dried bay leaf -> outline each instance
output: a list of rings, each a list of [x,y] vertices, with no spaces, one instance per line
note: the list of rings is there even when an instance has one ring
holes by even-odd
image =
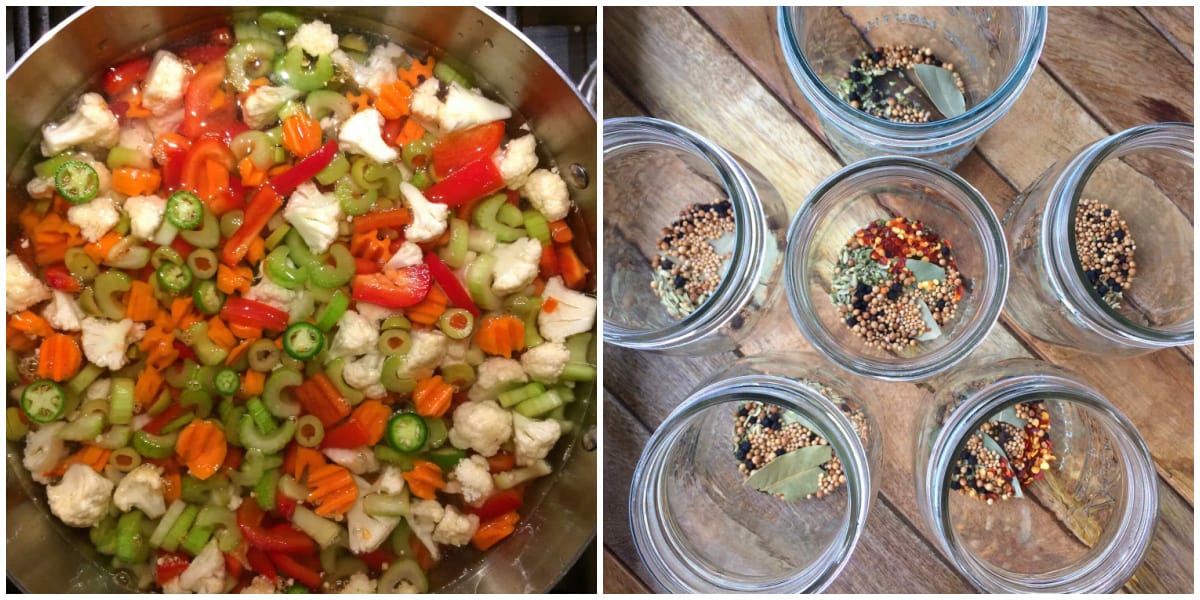
[[[954,73],[944,68],[926,64],[914,64],[913,68],[917,81],[930,99],[945,118],[952,118],[965,112],[966,108],[964,95],[957,87]]]
[[[1013,406],[1010,406],[993,416],[992,420],[996,420],[1010,424],[1022,429],[1026,423],[1023,420],[1017,417]],[[1007,458],[1011,464],[1012,459],[998,442],[989,435],[979,432],[985,448]],[[1012,479],[1012,484],[1014,491],[1013,497],[1018,498],[1022,498],[1023,496],[1018,478],[1014,475]]]
[[[915,338],[919,341],[928,341],[936,339],[942,335],[941,329],[932,315],[931,311],[923,299],[918,299],[918,304],[921,316],[927,328],[925,332]]]
[[[909,258],[905,262],[905,267],[912,272],[918,283],[929,281],[944,281],[946,276],[946,270],[935,263]]]
[[[744,482],[745,486],[769,493],[783,495],[785,500],[792,501],[804,498],[819,491],[820,476],[824,473],[820,466],[832,459],[832,448],[826,445],[804,447],[777,457],[755,472]]]

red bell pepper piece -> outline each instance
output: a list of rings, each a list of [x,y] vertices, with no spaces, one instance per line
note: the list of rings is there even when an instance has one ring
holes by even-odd
[[[179,253],[185,260],[195,248],[195,247],[180,236],[176,236],[170,245],[172,249]]]
[[[174,349],[179,353],[179,357],[185,359],[190,359],[194,361],[198,360],[197,356],[191,348],[179,340],[173,340],[172,344]]]
[[[106,73],[102,87],[106,95],[111,99],[117,96],[133,85],[145,79],[151,64],[151,59],[146,57],[131,60],[112,67]]]
[[[390,146],[396,145],[395,142],[401,132],[406,121],[405,117],[396,119],[390,119],[386,120],[382,129],[382,138],[385,143]]]
[[[224,552],[223,556],[227,572],[235,579],[239,579],[243,569],[242,563],[234,553],[230,552]]]
[[[174,552],[168,552],[160,550],[156,562],[156,573],[155,578],[156,582],[159,586],[163,586],[168,582],[177,577],[188,568],[190,562],[185,554]]]
[[[216,215],[220,215],[235,208],[242,208],[244,201],[242,196],[235,196],[232,192],[230,182],[230,172],[235,168],[236,158],[226,143],[219,139],[207,137],[194,143],[188,153],[183,165],[181,187],[196,193]]]
[[[237,100],[221,88],[226,74],[225,60],[214,60],[206,64],[193,75],[186,90],[184,100],[184,119],[179,132],[189,138],[196,139],[211,128],[219,128],[236,121]]]
[[[434,279],[446,294],[452,305],[467,310],[478,318],[482,313],[472,300],[468,292],[447,265],[433,252],[426,252],[424,262],[428,267]]]
[[[239,529],[251,549],[257,548],[267,552],[279,552],[291,554],[306,554],[316,551],[316,543],[305,534],[287,525],[270,529],[265,529],[262,524],[265,514],[256,502],[244,501],[237,510],[237,521]]]
[[[357,555],[370,569],[377,570],[383,570],[383,565],[388,564],[394,561],[395,555],[390,551],[382,547],[372,552]]]
[[[520,509],[523,504],[522,494],[511,489],[498,491],[488,498],[478,507],[466,506],[466,512],[479,516],[481,522],[486,521],[506,513]]]
[[[445,204],[454,207],[467,203],[501,189],[504,185],[503,176],[489,154],[469,163],[426,190],[424,194],[428,200]]]
[[[79,280],[72,275],[65,264],[60,263],[49,266],[46,270],[45,280],[48,285],[56,290],[73,293],[78,292],[81,288],[81,284]]]
[[[229,48],[227,45],[222,45],[211,44],[205,45],[193,46],[180,50],[179,56],[193,65],[198,65],[208,63],[217,60],[223,60]]]
[[[236,266],[247,253],[252,242],[261,232],[273,214],[282,207],[283,203],[281,196],[274,191],[270,185],[263,185],[257,191],[246,208],[242,224],[226,242],[221,252],[221,261],[230,266]]]
[[[267,185],[275,190],[278,195],[287,196],[301,184],[309,180],[331,163],[337,154],[337,140],[329,140],[317,151],[301,160],[297,164],[287,171],[269,179]]]
[[[366,275],[378,273],[382,270],[381,265],[376,261],[367,258],[359,257],[355,257],[355,270],[356,274],[362,274]]]
[[[282,553],[273,552],[268,554],[272,563],[284,574],[293,578],[307,587],[311,590],[319,590],[322,582],[322,577],[318,572],[297,562],[293,557]]]
[[[297,506],[298,502],[295,500],[282,493],[276,493],[276,511],[283,517],[289,520],[291,520]]]
[[[452,132],[441,138],[434,146],[432,152],[432,170],[435,178],[442,179],[478,159],[492,156],[503,140],[505,126],[503,121],[496,121]]]
[[[278,575],[274,566],[267,553],[257,547],[252,547],[247,550],[247,560],[251,570],[261,575],[266,577],[273,583],[278,583]]]
[[[356,275],[351,282],[352,296],[356,301],[367,302],[389,308],[402,308],[414,305],[426,297],[432,284],[429,267],[422,264],[368,275]]]
[[[336,448],[349,449],[358,448],[372,443],[370,435],[366,428],[357,419],[351,418],[344,423],[331,430],[327,431],[321,443],[321,448]]]
[[[288,324],[288,316],[286,312],[264,303],[235,296],[230,296],[226,301],[220,313],[221,318],[228,322],[240,324],[252,327],[282,331],[286,329]]]
[[[173,403],[164,411],[147,423],[142,429],[146,432],[153,435],[158,435],[162,428],[187,412],[180,404]]]

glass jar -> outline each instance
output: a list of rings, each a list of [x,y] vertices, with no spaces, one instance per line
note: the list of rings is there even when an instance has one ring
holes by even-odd
[[[1127,129],[1090,145],[1071,158],[1054,165],[1018,197],[1003,219],[1015,268],[1007,315],[1024,330],[1043,341],[1096,353],[1134,354],[1193,343],[1193,277],[1194,125],[1182,123],[1160,123]],[[1126,281],[1130,269],[1118,269],[1122,297],[1113,307],[1103,295],[1082,263],[1076,234],[1077,212],[1084,199],[1104,202],[1126,222],[1133,245],[1134,278]],[[1108,293],[1107,278],[1098,281]]]
[[[981,194],[959,176],[931,162],[905,157],[882,157],[851,164],[828,177],[811,194],[792,219],[785,256],[785,285],[793,319],[814,348],[839,366],[858,375],[889,381],[909,381],[927,378],[960,362],[980,344],[994,325],[1004,303],[1009,269],[1005,243],[999,220]],[[877,219],[890,219],[901,216],[919,221],[951,245],[962,283],[956,312],[940,326],[941,335],[898,352],[869,345],[838,310],[833,299],[835,271],[848,240]]]
[[[777,20],[783,55],[802,94],[815,109],[829,141],[845,163],[879,155],[900,155],[921,157],[953,169],[970,151],[980,136],[1010,109],[1035,71],[1045,37],[1047,8],[1041,7],[779,7]],[[899,123],[871,116],[839,98],[837,91],[853,60],[866,51],[885,45],[902,45],[929,48],[938,60],[954,65],[964,84],[965,111],[955,117],[922,123]],[[903,82],[918,85],[912,76]]]
[[[857,382],[821,367],[822,361],[810,352],[742,358],[701,385],[661,424],[644,449],[633,476],[630,495],[631,526],[636,549],[661,591],[724,593],[773,592],[818,592],[828,586],[847,563],[863,530],[877,487],[881,434],[860,399],[866,396]],[[840,463],[844,484],[815,496],[787,500],[747,486],[741,464],[749,456],[738,453],[735,420],[747,401],[784,411],[783,423],[800,422],[823,437]],[[788,424],[783,431],[795,434],[797,426]]]
[[[991,592],[1075,592],[1108,593],[1120,588],[1132,575],[1145,556],[1155,528],[1158,507],[1155,466],[1143,440],[1131,422],[1096,391],[1065,370],[1033,359],[1015,359],[970,367],[930,382],[935,395],[918,427],[916,461],[916,488],[919,510],[939,550],[980,590]],[[1022,497],[986,501],[963,493],[962,465],[969,438],[980,434],[980,426],[995,419],[1013,419],[1015,405],[1041,401],[1038,427],[1048,428],[1051,454],[1033,482],[1020,486]]]
[[[758,171],[702,136],[676,124],[652,118],[616,118],[604,122],[604,257],[603,285],[604,340],[624,347],[681,354],[705,354],[731,349],[745,338],[762,313],[777,297],[786,209],[776,189]],[[727,235],[730,255],[715,291],[685,316],[656,295],[654,258],[660,254],[660,242],[666,230],[689,207],[728,199],[734,222],[734,231]]]

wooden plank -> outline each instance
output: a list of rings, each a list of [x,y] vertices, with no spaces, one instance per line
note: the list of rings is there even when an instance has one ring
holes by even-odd
[[[1194,62],[1194,11],[1192,6],[1172,7],[1154,6],[1156,7],[1138,7],[1138,12],[1150,23],[1164,35],[1189,62]]]
[[[1193,65],[1179,59],[1179,53],[1163,35],[1131,7],[1106,7],[1062,6],[1051,9],[1046,40],[1040,61],[1108,131],[1113,132],[1141,124],[1166,121],[1193,121]]]
[[[808,145],[817,142],[806,129],[771,117],[789,108],[779,106],[779,99],[788,96],[777,92],[764,93],[753,77],[746,78],[744,66],[720,56],[731,48],[740,52],[735,40],[763,36],[761,31],[721,37],[728,46],[714,45],[678,10],[644,10],[640,11],[609,11],[607,48],[629,48],[629,55],[606,57],[608,73],[653,114],[697,127],[694,123],[738,123],[760,118],[768,121],[773,134],[766,136],[755,130],[751,140],[719,128],[724,138],[717,141],[744,156],[751,156],[761,169],[764,162],[787,163],[775,154],[795,155],[794,143]],[[636,398],[677,398],[681,389],[688,389],[686,373],[678,373],[683,363],[646,355],[624,357],[616,351],[605,360],[610,373],[656,373],[655,377],[622,377],[622,384],[635,388],[621,396]],[[770,312],[775,313],[783,306],[782,320],[772,327],[770,314],[763,320],[767,334],[755,341],[765,347],[805,348],[806,344],[800,340],[782,302]],[[891,419],[898,414],[914,418],[912,406],[919,405],[922,395],[916,385],[896,385],[885,388],[881,396],[892,402],[881,410]],[[709,97],[734,99],[728,103],[698,111],[693,98],[678,93],[678,89],[694,90],[692,82],[704,79],[702,73],[721,72],[722,76]],[[990,336],[973,358],[1024,354],[1026,346],[999,327],[996,335]],[[915,514],[915,501],[911,499],[911,474],[882,482],[883,494],[905,514]],[[889,442],[885,452],[888,457],[884,471],[904,473],[911,469],[911,443]],[[808,171],[791,171],[794,176],[775,183],[794,209],[812,186],[804,180]],[[768,81],[769,56],[756,65],[754,57],[738,56],[760,81]],[[1123,363],[1124,368],[1109,376],[1154,375],[1155,370],[1134,369],[1132,363]],[[636,408],[644,420],[669,409],[653,403]],[[969,164],[980,173],[987,173],[990,161],[982,160]],[[664,58],[661,54],[670,53],[677,39],[686,50]],[[887,423],[891,431],[912,431],[902,423]],[[1011,198],[1012,188],[1001,186],[1000,197]],[[1192,547],[1188,544],[1175,549],[1192,557]],[[990,183],[1007,180],[993,173]],[[758,349],[749,343],[744,352],[753,353]],[[735,11],[738,15],[754,14],[750,9]],[[693,364],[692,372],[693,382],[700,377]],[[767,342],[772,334],[786,338]],[[789,76],[784,71],[773,81]],[[769,146],[762,145],[762,139],[772,140]],[[729,90],[727,80],[737,81]],[[1154,411],[1148,406],[1145,419]],[[1186,424],[1190,439],[1190,420]],[[668,379],[661,373],[673,373]],[[994,195],[981,187],[990,198]]]
[[[827,590],[831,593],[960,593],[972,591],[969,584],[940,559],[916,531],[885,502],[877,501],[872,508],[870,517],[859,543],[845,569]],[[628,576],[635,576],[641,581],[650,581],[640,561],[625,557],[637,557],[629,531],[627,503],[629,483],[637,460],[649,437],[648,425],[657,426],[659,421],[644,424],[625,404],[637,403],[638,393],[630,389],[630,395],[621,401],[608,390],[605,394],[605,421],[604,444],[606,448],[620,448],[620,452],[610,452],[605,454],[605,536],[606,556],[605,591],[609,592],[608,575],[609,555],[623,558],[614,576],[613,586],[622,589],[632,587]],[[641,359],[636,352],[605,346],[606,370],[615,368],[608,358],[619,354],[618,362]],[[667,414],[663,403],[646,404],[638,403],[637,409],[647,409],[646,418]],[[880,578],[879,565],[888,565],[888,577]],[[624,379],[610,383],[624,387]],[[672,359],[656,355],[667,362]]]
[[[1005,318],[1006,327],[1037,356],[1073,370],[1106,393],[1118,404],[1143,432],[1165,480],[1189,501],[1193,503],[1192,448],[1193,367],[1190,347],[1181,352],[1165,351],[1139,357],[1095,360],[1095,356],[1075,353],[1047,344],[1018,330]],[[1016,195],[1012,180],[1034,179],[1041,171],[1033,172],[1034,163],[1044,168],[1055,159],[1038,159],[1039,156],[1067,156],[1079,148],[1056,147],[1057,132],[1044,137],[1043,132],[1071,129],[1060,122],[1074,122],[1095,132],[1096,138],[1105,136],[1105,130],[1043,71],[1033,77],[1045,85],[1031,84],[1017,104],[1021,112],[1001,120],[997,127],[1009,121],[1019,124],[1020,144],[1004,142],[1001,149],[990,153],[973,152],[956,170],[985,195],[996,214],[1003,215]],[[791,98],[787,91],[795,88],[774,40],[774,8],[728,10],[699,8],[693,10],[712,33],[720,38],[728,50],[736,53],[763,86],[770,88],[775,99]],[[776,182],[793,211],[805,197],[812,186],[790,180]],[[1181,419],[1159,420],[1157,406],[1169,403]],[[810,109],[794,107],[790,111],[802,119],[815,119]],[[769,139],[792,139],[790,129]],[[1003,154],[1002,166],[991,159],[997,151]],[[1046,102],[1056,107],[1049,110],[1036,109]],[[819,122],[806,122],[810,129],[819,130]],[[1031,92],[1039,97],[1027,102]],[[1005,168],[1018,175],[1004,175]],[[756,159],[769,152],[754,153]],[[676,73],[682,79],[688,75]]]
[[[649,589],[636,578],[614,553],[606,549],[604,553],[604,577],[603,590],[605,594],[641,594],[650,593]]]

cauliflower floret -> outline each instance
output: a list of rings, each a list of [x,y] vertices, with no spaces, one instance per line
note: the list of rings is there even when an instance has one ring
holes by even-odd
[[[247,299],[259,301],[284,311],[291,315],[299,315],[304,308],[311,304],[308,292],[304,290],[289,290],[272,282],[269,278],[264,277],[243,296]]]
[[[361,572],[357,572],[351,575],[339,593],[344,594],[372,594],[376,593],[377,587],[377,581],[369,578],[367,574]]]
[[[51,123],[42,127],[42,136],[41,151],[44,156],[51,157],[74,146],[94,146],[110,148],[117,143],[119,136],[119,122],[99,93],[84,93],[80,98],[74,113],[61,123]]]
[[[266,576],[256,575],[249,585],[241,589],[239,593],[244,594],[274,594],[278,593],[278,588]]]
[[[401,192],[410,208],[413,215],[413,222],[406,226],[405,234],[407,239],[414,242],[424,242],[432,240],[441,235],[447,229],[447,218],[451,212],[448,205],[428,201],[419,189],[409,183],[401,183]]]
[[[324,194],[312,182],[307,182],[297,187],[289,199],[283,213],[284,219],[294,227],[314,254],[321,254],[327,252],[332,243],[338,236],[338,223],[344,216],[337,198],[332,194]]]
[[[570,209],[570,202],[569,195],[565,181],[557,174],[546,169],[538,169],[530,173],[520,192],[547,220],[552,221],[560,220],[566,217]]]
[[[288,48],[299,47],[308,55],[315,56],[330,54],[338,48],[339,37],[334,34],[330,25],[318,20],[300,25],[287,44]]]
[[[473,455],[471,458],[459,461],[452,473],[451,478],[459,483],[462,496],[467,503],[473,504],[491,495],[494,490],[494,484],[487,460],[480,455]]]
[[[85,315],[71,294],[55,290],[52,301],[43,310],[42,315],[53,328],[60,331],[79,331],[81,327],[81,321]]]
[[[343,380],[349,385],[362,391],[367,398],[379,398],[387,395],[388,391],[381,383],[382,366],[384,362],[384,356],[372,352],[356,360],[346,362],[343,371]]]
[[[498,149],[493,157],[502,175],[508,189],[516,190],[521,188],[525,183],[529,174],[537,167],[538,159],[536,152],[536,140],[532,133],[521,137],[510,140],[503,149]]]
[[[363,499],[368,495],[378,491],[378,484],[374,485],[369,484],[361,478],[355,477],[359,492],[358,498],[347,514],[347,526],[351,551],[360,554],[374,551],[386,540],[391,532],[401,521],[402,517],[387,517],[381,516],[375,517],[367,514],[363,507]],[[368,447],[364,449],[369,454],[373,454]]]
[[[52,297],[51,289],[28,270],[23,262],[15,254],[8,254],[6,260],[6,309],[9,314],[24,310]]]
[[[51,512],[64,523],[73,527],[90,527],[99,523],[108,512],[114,483],[83,464],[74,464],[66,472],[58,484],[47,487],[46,492]]]
[[[439,521],[433,533],[434,542],[456,546],[462,546],[470,542],[479,525],[479,517],[473,514],[465,515],[453,506],[445,506],[443,518]]]
[[[322,451],[331,461],[345,468],[358,475],[379,471],[380,464],[370,447],[366,446],[354,449],[340,448],[326,448]]]
[[[377,329],[381,326],[382,322],[391,317],[403,315],[403,311],[398,309],[393,309],[370,303],[362,302],[356,302],[356,309],[362,317],[368,320],[373,328]]]
[[[597,303],[596,299],[568,288],[564,285],[561,277],[553,277],[547,282],[543,294],[544,298],[554,298],[558,304],[553,312],[540,311],[538,315],[538,329],[542,336],[552,341],[561,342],[572,335],[590,331],[595,323]]]
[[[449,338],[439,331],[412,330],[410,335],[411,345],[409,352],[406,356],[402,369],[402,375],[414,378],[422,378],[427,376],[433,369],[439,365],[449,344]]]
[[[112,198],[105,196],[99,196],[86,203],[73,206],[67,211],[67,218],[69,222],[79,227],[83,237],[90,242],[96,242],[115,226],[120,219],[120,214]]]
[[[87,317],[82,322],[82,342],[84,353],[88,361],[99,366],[114,370],[122,368],[128,361],[126,350],[129,339],[134,333],[133,321],[127,318],[120,321],[113,321],[99,318]]]
[[[427,548],[435,559],[441,559],[437,544],[433,542],[432,535],[438,522],[443,518],[444,508],[435,500],[413,499],[410,505],[410,514],[406,518],[413,534],[417,536]]]
[[[184,110],[181,108],[170,112],[161,116],[152,116],[145,118],[146,122],[154,136],[158,136],[166,133],[171,133],[177,131],[181,125],[184,119]]]
[[[186,570],[181,573],[178,578],[178,586],[183,593],[204,593],[215,594],[224,591],[226,571],[224,558],[218,546],[217,540],[213,538],[206,544],[201,552],[192,561]]]
[[[492,289],[496,293],[502,295],[510,294],[530,284],[537,277],[542,251],[542,244],[535,238],[523,238],[509,244],[497,244],[492,253],[496,260],[496,266]]]
[[[41,427],[27,434],[23,463],[33,480],[46,485],[50,481],[43,473],[52,469],[67,455],[67,449],[64,441],[58,437],[58,432],[65,426],[65,422],[60,421]]]
[[[142,94],[142,105],[155,115],[163,115],[182,106],[184,96],[191,73],[186,63],[172,53],[164,50],[159,50],[155,55],[145,79]]]
[[[508,441],[512,435],[512,413],[502,408],[497,402],[489,400],[467,402],[460,405],[455,411],[453,417],[453,427],[449,430],[448,439],[454,447],[461,449],[472,449],[486,457],[494,456],[499,450],[500,445]]]
[[[398,467],[392,466],[385,466],[382,472],[374,485],[377,491],[387,494],[398,494],[404,491],[406,483],[403,477],[403,473]]]
[[[372,51],[365,65],[357,62],[344,52],[336,49],[331,55],[335,65],[351,76],[359,87],[368,89],[378,94],[382,87],[398,80],[397,73],[397,64],[408,56],[403,48],[391,42],[385,45],[378,45]]]
[[[471,401],[494,400],[500,392],[513,387],[517,384],[528,383],[528,377],[517,360],[499,357],[490,357],[478,366],[476,382],[470,389],[469,396]]]
[[[150,239],[161,225],[165,214],[166,200],[155,195],[135,196],[125,199],[124,208],[130,219],[130,230],[132,235],[144,239]]]
[[[26,187],[26,191],[31,198],[36,199],[52,199],[56,191],[56,186],[52,177],[43,178],[36,177],[27,183]]]
[[[532,380],[544,383],[554,383],[562,373],[571,356],[569,351],[563,343],[555,342],[545,342],[525,352],[521,357],[521,365]]]
[[[338,136],[339,146],[343,151],[356,154],[366,155],[376,162],[382,164],[395,161],[399,155],[395,148],[386,143],[383,139],[382,127],[385,120],[378,110],[371,108],[357,113],[344,122]]]
[[[329,355],[331,359],[343,356],[358,356],[372,352],[377,347],[379,332],[376,327],[372,327],[370,322],[355,311],[349,309],[338,321],[338,330],[330,347]]]
[[[162,489],[161,469],[153,464],[145,463],[125,475],[117,486],[113,501],[118,509],[126,512],[138,507],[148,518],[155,519],[161,517],[166,510]]]
[[[119,131],[118,146],[136,152],[145,165],[153,165],[153,148],[155,141],[155,136],[148,123],[141,119],[134,119],[125,121]]]
[[[444,368],[451,365],[457,365],[468,364],[467,355],[470,349],[471,343],[469,339],[461,340],[448,340],[446,350],[439,364],[440,367]]]
[[[242,116],[247,125],[254,129],[261,129],[277,121],[277,112],[287,102],[301,96],[303,92],[286,85],[279,86],[260,86],[242,102]]]
[[[561,427],[557,421],[550,419],[540,421],[526,417],[514,411],[513,416],[514,441],[516,464],[520,466],[529,466],[546,457],[561,435]]]
[[[87,387],[85,391],[85,396],[86,400],[108,399],[110,395],[112,383],[111,379],[105,378],[97,380]]]
[[[486,98],[477,90],[468,89],[456,82],[450,82],[444,101],[437,98],[439,82],[436,78],[429,78],[415,89],[411,105],[412,112],[417,118],[437,127],[443,133],[510,118],[512,113],[509,107]]]
[[[423,262],[423,254],[421,248],[411,241],[406,240],[384,266],[385,270],[399,269],[419,264]]]

